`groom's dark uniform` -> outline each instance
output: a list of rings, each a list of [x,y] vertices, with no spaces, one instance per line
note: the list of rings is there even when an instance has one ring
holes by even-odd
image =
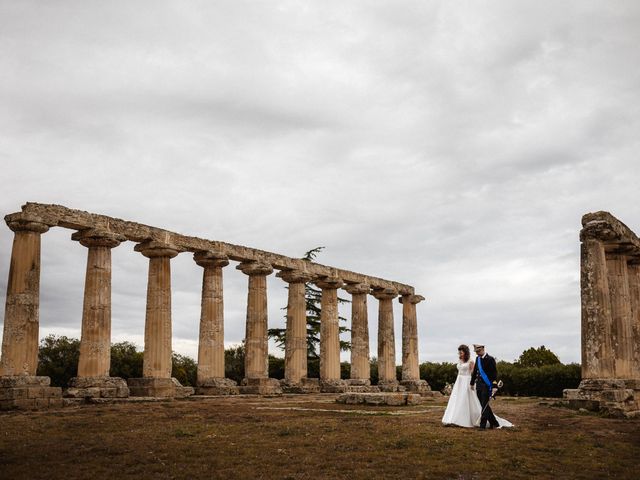
[[[480,423],[480,428],[486,428],[487,420],[492,427],[498,427],[499,424],[492,411],[490,406],[486,405],[489,403],[492,388],[497,388],[497,369],[495,359],[486,353],[483,357],[477,357],[471,377],[470,383],[472,386],[477,383],[476,388],[476,393],[480,402],[483,411]],[[479,368],[479,361],[482,365],[482,369],[491,383],[491,388],[487,384],[480,373]]]

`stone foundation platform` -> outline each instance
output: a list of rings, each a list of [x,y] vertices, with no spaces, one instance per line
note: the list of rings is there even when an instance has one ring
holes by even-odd
[[[279,395],[283,393],[279,380],[271,378],[244,378],[239,387],[240,394],[276,395]]]
[[[399,406],[408,405],[418,405],[422,403],[422,399],[421,395],[415,393],[401,392],[383,392],[379,393],[346,393],[337,397],[336,402],[346,404],[355,404]]]
[[[69,388],[65,389],[63,393],[64,398],[127,398],[130,392],[125,380],[118,377],[73,377],[69,382]]]
[[[52,408],[62,407],[62,392],[60,387],[50,387],[50,378],[43,376],[31,376],[22,375],[18,376],[0,376],[0,410],[21,409],[29,410],[33,409]]]
[[[381,392],[405,392],[406,388],[397,381],[389,381],[387,382],[379,382],[377,386]]]
[[[227,378],[209,378],[200,383],[195,389],[195,395],[235,395],[239,394],[239,389],[236,382]]]
[[[440,392],[433,392],[430,387],[427,381],[423,380],[404,380],[400,382],[400,386],[404,387],[407,392],[417,393],[423,396],[433,397],[436,396],[441,396]]]
[[[173,378],[142,377],[144,378],[129,378],[127,381],[131,396],[139,397],[182,398],[192,395],[195,390],[191,387],[183,387],[178,380]]]
[[[338,379],[332,380],[319,380],[320,392],[323,393],[343,393],[347,392],[348,384],[346,380]]]
[[[315,378],[302,378],[299,383],[287,381],[286,379],[280,380],[280,385],[282,389],[283,393],[304,394],[319,393],[320,391],[319,379]]]
[[[640,380],[604,379],[583,379],[577,389],[565,389],[562,395],[569,407],[577,409],[582,408],[592,411],[598,411],[615,417],[634,417],[640,415]]]

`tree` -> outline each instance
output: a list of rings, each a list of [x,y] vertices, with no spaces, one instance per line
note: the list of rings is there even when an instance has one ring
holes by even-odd
[[[321,289],[315,286],[311,283],[305,283],[305,291],[307,330],[307,354],[309,358],[319,358],[320,331],[321,305]],[[286,328],[270,328],[268,332],[269,337],[273,339],[278,347],[283,349],[286,342]],[[316,256],[326,247],[317,247],[306,252],[302,259],[310,262],[315,260]],[[349,350],[351,347],[350,342],[340,340],[340,346],[341,350]],[[343,326],[339,326],[339,334],[350,331],[349,329]],[[349,300],[338,297],[338,304],[350,303]],[[339,316],[339,322],[346,322],[346,318]],[[282,310],[286,310],[285,306]]]
[[[174,352],[172,354],[172,377],[176,378],[183,386],[196,386],[197,380],[197,363],[190,357],[178,354]]]
[[[80,340],[63,336],[49,335],[41,340],[39,348],[39,358],[37,370],[37,376],[47,376],[51,378],[51,384],[54,386],[66,387],[71,378],[77,376],[77,372],[80,348]]]
[[[110,375],[114,377],[120,377],[124,379],[133,378],[140,378],[143,374],[143,351],[137,351],[136,345],[127,341],[116,343],[111,345],[111,360]]]
[[[541,367],[547,365],[553,365],[561,363],[558,357],[553,352],[549,350],[543,345],[538,348],[531,347],[523,352],[516,363],[517,364],[522,367]]]

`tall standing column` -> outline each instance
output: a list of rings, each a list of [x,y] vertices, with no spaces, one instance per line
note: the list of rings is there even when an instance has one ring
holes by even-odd
[[[392,300],[399,294],[394,289],[388,288],[382,289],[375,289],[372,294],[379,302],[378,329],[378,372],[379,378],[378,384],[382,391],[396,391],[398,388],[398,382],[396,377],[394,323]]]
[[[401,383],[408,391],[423,392],[431,391],[426,380],[420,380],[418,345],[418,334],[416,305],[425,299],[422,295],[402,295],[399,300],[403,307],[402,346],[402,378]]]
[[[268,394],[281,392],[278,380],[268,378],[268,321],[267,298],[267,276],[273,272],[273,267],[269,264],[257,261],[241,262],[236,268],[249,276],[248,283],[247,312],[246,319],[245,352],[245,375],[240,389],[241,393],[249,393]]]
[[[640,380],[640,257],[632,259],[628,265],[628,273],[632,313],[632,319],[633,347],[634,345],[633,356],[632,379]]]
[[[322,392],[332,393],[344,391],[346,384],[340,377],[340,349],[338,303],[337,289],[343,287],[343,280],[337,277],[327,277],[315,281],[316,285],[322,290],[321,299],[320,364],[320,387]]]
[[[633,342],[631,302],[627,269],[627,258],[624,254],[607,253],[606,259],[611,306],[612,328],[612,340],[614,356],[614,366],[615,378],[622,379],[630,379],[632,375],[633,353]]]
[[[2,347],[2,356],[0,362],[0,375],[5,376],[23,375],[35,376],[37,367],[39,334],[39,299],[41,234],[48,231],[49,226],[33,219],[26,218],[20,214],[15,214],[6,217],[7,224],[14,234],[7,288]]]
[[[130,394],[126,382],[121,378],[109,376],[111,354],[111,249],[119,245],[127,237],[109,232],[90,229],[74,233],[71,238],[88,248],[84,295],[78,375],[70,380],[69,387],[63,394],[68,397],[126,397]]]
[[[351,385],[362,385],[366,386],[370,385],[369,334],[368,323],[367,296],[370,292],[370,286],[366,284],[361,283],[359,284],[350,284],[344,287],[347,292],[352,295],[351,316],[351,361],[350,378],[348,382]]]
[[[312,277],[306,272],[295,270],[279,272],[276,276],[288,283],[288,297],[286,327],[285,354],[285,384],[288,389],[300,388],[302,379],[307,377],[307,333],[305,287],[306,282],[310,281]]]
[[[611,329],[612,329],[610,293],[607,275],[607,266],[603,242],[594,238],[587,237],[582,239],[581,250],[581,312],[582,378],[587,380],[598,379],[609,379],[614,378],[614,367],[612,359]]]
[[[228,259],[224,254],[206,251],[194,253],[194,261],[203,268],[203,273],[198,353],[197,384],[196,393],[207,395],[237,394],[238,390],[236,382],[225,377],[224,328],[223,279],[222,269],[230,263]]]
[[[133,396],[173,397],[180,394],[171,378],[172,362],[171,285],[171,279],[170,260],[179,253],[179,248],[155,241],[147,241],[135,246],[134,250],[139,252],[149,259],[146,314],[145,319],[145,341],[143,361],[143,379],[128,379],[129,386]]]

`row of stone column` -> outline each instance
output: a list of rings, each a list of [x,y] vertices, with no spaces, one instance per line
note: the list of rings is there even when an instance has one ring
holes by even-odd
[[[320,382],[340,381],[340,353],[337,290],[343,288],[352,295],[351,378],[355,384],[369,384],[369,345],[367,307],[367,295],[371,294],[379,300],[378,340],[379,384],[396,385],[394,331],[392,301],[399,293],[392,289],[372,289],[366,284],[346,284],[338,277],[313,278],[306,271],[283,270],[276,275],[289,284],[285,354],[285,380],[292,384],[301,383],[307,374],[305,282],[313,281],[322,291]],[[50,228],[42,223],[26,219],[8,220],[9,227],[15,232],[8,283],[0,375],[35,375],[37,365],[40,251],[40,236]],[[111,330],[111,250],[126,239],[121,235],[95,230],[83,230],[73,234],[71,238],[88,248],[78,378],[92,381],[77,382],[78,387],[104,388],[114,387],[109,377]],[[171,381],[172,347],[170,260],[181,252],[178,248],[155,241],[145,241],[134,248],[149,259],[143,373],[143,379],[130,379],[131,394],[162,396],[175,394],[175,386]],[[193,259],[203,268],[202,296],[198,358],[198,385],[227,393],[235,393],[233,383],[224,379],[223,267],[230,263],[225,256],[214,252],[196,252]],[[274,272],[271,265],[255,261],[240,263],[237,268],[248,276],[248,291],[245,344],[245,379],[243,386],[261,393],[270,385],[268,377],[267,292],[267,276]],[[419,380],[416,304],[424,298],[417,295],[403,295],[400,300],[403,305],[403,360],[402,379],[409,387],[423,388]]]
[[[626,254],[615,246],[596,238],[587,237],[583,239],[581,248],[582,320],[582,376],[586,379],[640,379],[640,258]]]

